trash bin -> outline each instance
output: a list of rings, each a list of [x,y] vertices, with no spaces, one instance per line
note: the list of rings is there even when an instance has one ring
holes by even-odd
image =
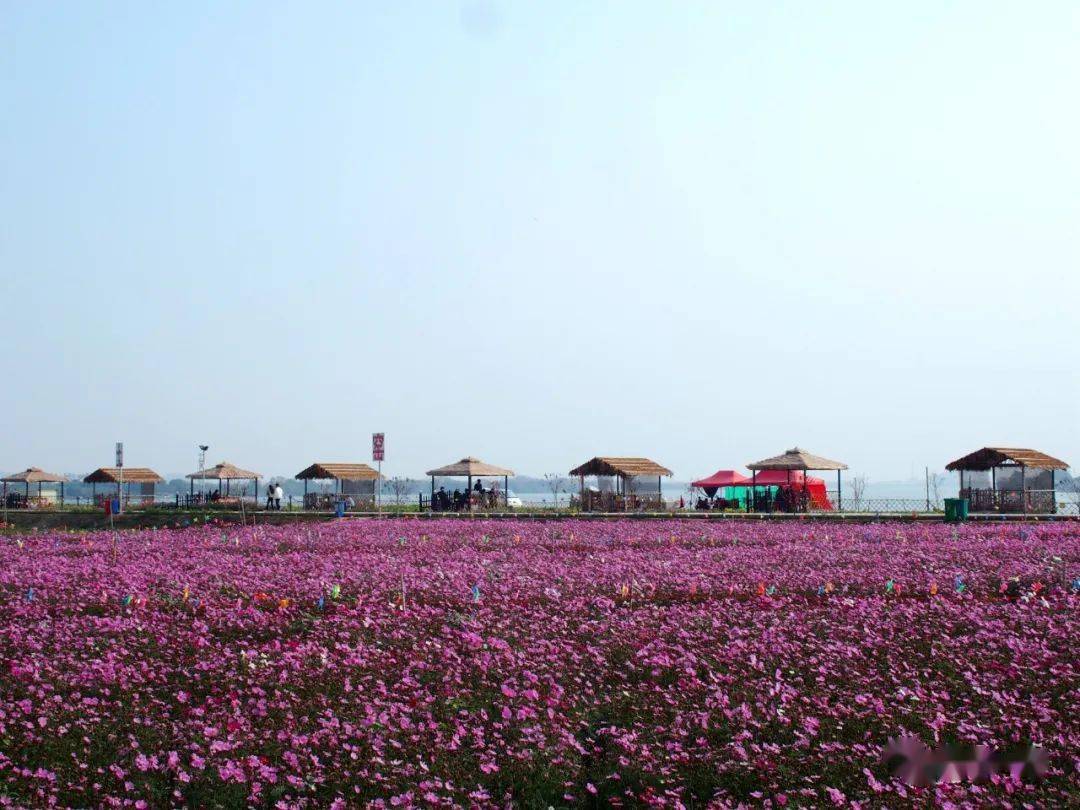
[[[951,498],[944,499],[945,515],[945,522],[960,522],[968,519],[969,505],[969,499]]]
[[[344,517],[346,509],[346,501],[340,500],[336,502],[335,509],[335,515],[338,519]]]

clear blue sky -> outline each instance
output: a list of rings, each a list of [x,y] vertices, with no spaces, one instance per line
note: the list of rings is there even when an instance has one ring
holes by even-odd
[[[313,461],[367,460],[373,429],[388,433],[388,472],[413,475],[470,453],[525,473],[562,472],[596,454],[650,455],[686,478],[774,454],[796,443],[880,480],[920,472],[987,443],[1033,446],[1080,465],[1077,316],[1080,299],[1080,7],[1070,2],[867,3],[395,2],[354,3],[4,3],[0,9],[0,247],[4,360],[0,467],[80,471],[111,462],[113,440],[126,441],[128,463],[176,473],[194,469],[198,442],[211,444],[210,455],[270,474],[292,474]]]

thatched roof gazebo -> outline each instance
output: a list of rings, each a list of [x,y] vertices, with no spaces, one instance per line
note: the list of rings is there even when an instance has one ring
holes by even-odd
[[[96,486],[100,484],[117,485],[117,496],[123,494],[125,498],[130,498],[130,485],[135,484],[139,485],[141,499],[149,498],[152,502],[156,484],[163,483],[165,479],[150,468],[126,467],[122,468],[112,467],[102,467],[91,473],[83,479],[84,483],[91,483],[93,497],[96,502]],[[125,491],[121,494],[121,483]]]
[[[6,476],[0,479],[3,484],[3,496],[6,503],[7,497],[8,484],[23,484],[25,488],[25,498],[28,503],[30,499],[30,485],[37,484],[38,499],[42,499],[42,485],[46,483],[60,483],[60,489],[59,500],[62,505],[64,498],[64,486],[67,480],[65,476],[46,472],[39,468],[31,467],[23,471]]]
[[[431,495],[433,508],[435,504],[435,477],[466,477],[468,482],[467,494],[470,499],[470,509],[473,504],[472,496],[473,480],[486,477],[503,478],[503,490],[504,506],[508,497],[508,478],[515,475],[514,471],[485,463],[474,457],[465,457],[459,461],[442,467],[427,471],[425,474],[431,477]]]
[[[1057,509],[1055,471],[1068,469],[1069,465],[1063,461],[1036,450],[1024,448],[985,447],[945,465],[947,470],[959,472],[960,497],[969,500],[972,511],[1025,512],[1053,512]],[[990,486],[972,486],[972,473],[988,473]],[[999,487],[999,471],[1010,486]],[[965,473],[970,474],[965,487]]]
[[[368,465],[361,463],[315,463],[296,474],[295,479],[304,481],[304,500],[305,508],[316,506],[321,499],[318,493],[308,493],[308,481],[334,481],[335,495],[358,495],[374,499],[375,491],[380,474]]]
[[[849,468],[846,464],[818,456],[800,448],[794,447],[779,455],[746,465],[748,469],[752,471],[751,485],[756,493],[758,471],[787,471],[790,485],[790,472],[795,471],[800,471],[804,474],[802,478],[805,496],[807,487],[805,472],[810,471],[820,471],[835,470],[837,474],[837,511],[842,508],[842,494],[841,471]]]
[[[253,496],[258,501],[258,480],[263,477],[257,472],[245,470],[227,462],[222,462],[208,468],[185,476],[191,481],[191,494],[194,495],[194,484],[196,480],[217,480],[220,491],[221,482],[225,482],[226,494],[230,493],[231,480],[249,480],[253,482]]]
[[[579,477],[580,484],[581,508],[585,511],[627,511],[632,508],[662,507],[662,476],[672,477],[672,471],[647,458],[639,457],[596,457],[571,470],[568,475]],[[599,479],[612,478],[615,483],[614,492],[586,492],[585,481],[586,476],[594,476]],[[657,489],[655,499],[640,495],[634,491],[634,478],[653,478],[657,478]]]

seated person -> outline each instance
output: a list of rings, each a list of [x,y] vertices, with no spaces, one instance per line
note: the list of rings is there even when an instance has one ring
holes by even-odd
[[[785,512],[793,511],[793,506],[790,489],[785,487],[778,488],[776,499],[776,507],[778,511]]]

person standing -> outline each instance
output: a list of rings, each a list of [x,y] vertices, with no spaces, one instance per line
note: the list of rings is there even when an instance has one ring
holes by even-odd
[[[268,482],[266,492],[266,510],[273,510],[275,491],[273,482]]]
[[[282,507],[282,502],[284,495],[283,489],[279,482],[276,486],[274,492],[274,508],[280,511]]]

